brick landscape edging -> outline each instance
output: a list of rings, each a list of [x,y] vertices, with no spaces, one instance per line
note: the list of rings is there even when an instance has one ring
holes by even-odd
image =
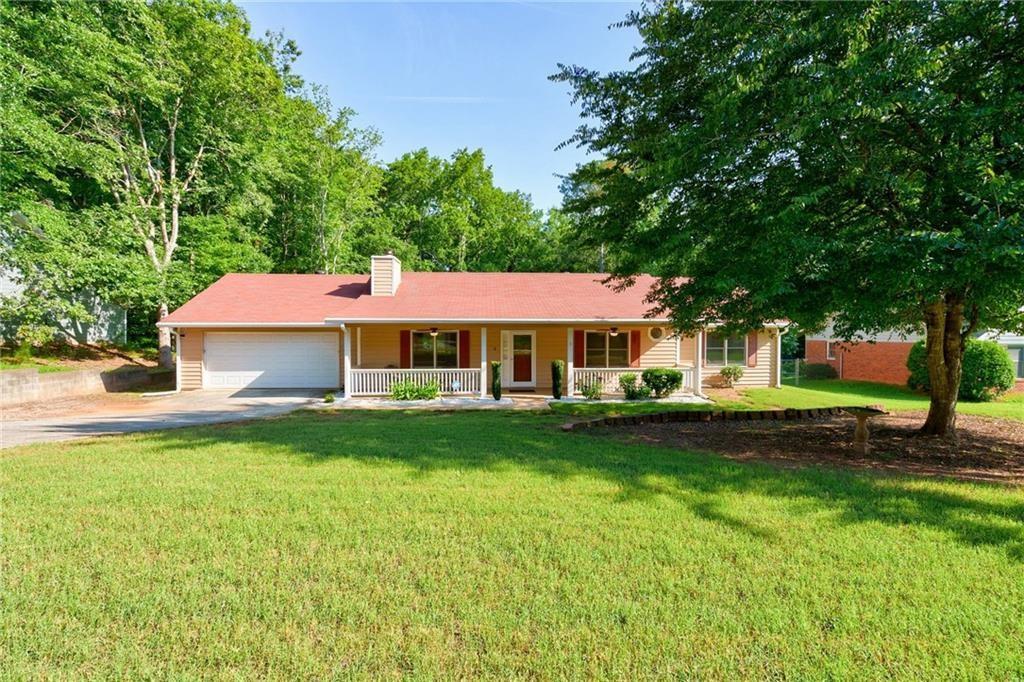
[[[564,424],[561,429],[571,431],[601,426],[637,425],[655,423],[729,421],[782,420],[814,419],[840,415],[843,411],[840,407],[829,408],[757,410],[680,410],[638,415],[609,416],[595,419]]]

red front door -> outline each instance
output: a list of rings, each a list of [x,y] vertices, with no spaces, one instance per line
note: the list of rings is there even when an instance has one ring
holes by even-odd
[[[513,344],[513,381],[516,383],[533,383],[533,338],[532,334],[517,334],[513,333],[512,338]]]

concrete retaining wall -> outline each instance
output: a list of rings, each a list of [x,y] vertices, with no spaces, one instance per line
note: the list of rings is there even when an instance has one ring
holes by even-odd
[[[151,372],[145,368],[131,368],[108,371],[85,370],[47,373],[40,374],[37,369],[7,370],[0,372],[0,405],[6,405],[71,396],[123,391],[138,387],[164,382],[169,378],[173,381],[173,372]]]

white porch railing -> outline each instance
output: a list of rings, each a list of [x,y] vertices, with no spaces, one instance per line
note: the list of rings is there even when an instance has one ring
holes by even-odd
[[[624,374],[631,373],[636,374],[639,381],[644,368],[574,368],[574,384],[577,392],[582,392],[583,387],[588,386],[596,382],[600,384],[603,393],[621,393],[619,385],[619,378]],[[680,393],[694,393],[694,371],[692,367],[678,367],[673,369],[677,369],[684,375]]]
[[[431,382],[437,383],[442,394],[460,394],[479,393],[481,373],[479,369],[353,369],[350,372],[352,385],[350,395],[368,396],[390,395],[393,385],[398,382],[411,381],[419,385],[424,385]]]

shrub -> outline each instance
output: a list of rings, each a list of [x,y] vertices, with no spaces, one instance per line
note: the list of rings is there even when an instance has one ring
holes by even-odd
[[[503,364],[499,361],[491,361],[491,392],[494,400],[499,401],[502,395],[501,368]]]
[[[565,372],[565,361],[558,359],[552,361],[551,365],[552,387],[552,394],[554,399],[558,400],[562,398]]]
[[[327,392],[324,396],[324,403],[330,404],[335,402],[335,394],[332,392]]]
[[[650,398],[651,394],[651,388],[641,383],[638,383],[638,376],[634,373],[624,373],[619,378],[619,385],[627,400],[642,400]]]
[[[813,379],[833,379],[838,378],[838,373],[832,365],[825,363],[809,363],[804,366],[803,371],[804,378]]]
[[[600,400],[602,396],[602,385],[600,381],[592,381],[591,383],[583,385],[581,388],[581,394],[588,400]]]
[[[643,383],[650,388],[656,398],[664,398],[680,388],[682,386],[683,376],[682,372],[674,369],[660,368],[651,368],[643,371],[642,376]]]
[[[726,387],[731,388],[734,384],[737,381],[743,377],[745,371],[743,367],[738,365],[727,365],[720,369],[719,373],[725,383]]]
[[[994,341],[968,339],[965,344],[962,371],[962,377],[958,395],[959,399],[967,401],[987,401],[992,400],[1013,387],[1015,382],[1015,370],[1013,363],[1005,349]],[[911,388],[930,391],[930,381],[928,373],[925,341],[921,340],[913,345],[907,359],[907,367],[911,372],[907,383]]]
[[[428,382],[424,384],[419,384],[411,380],[395,382],[392,386],[391,391],[391,396],[393,400],[403,401],[422,400],[431,400],[437,398],[440,394],[440,386],[435,382]]]

